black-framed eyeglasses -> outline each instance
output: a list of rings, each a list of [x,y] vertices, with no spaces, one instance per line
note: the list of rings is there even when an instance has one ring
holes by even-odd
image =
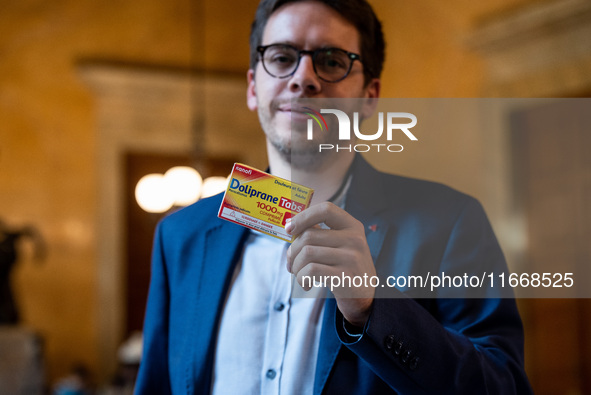
[[[288,44],[273,44],[265,46],[258,46],[257,49],[264,68],[269,75],[278,78],[287,78],[295,73],[303,55],[311,55],[313,62],[313,67],[316,74],[321,80],[328,82],[338,82],[347,77],[351,70],[354,60],[361,61],[360,55],[337,48],[321,48],[314,50],[300,50]]]

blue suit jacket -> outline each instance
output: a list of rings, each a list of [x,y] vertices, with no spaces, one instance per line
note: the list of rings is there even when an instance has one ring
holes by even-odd
[[[428,394],[525,394],[531,392],[523,365],[523,338],[521,321],[513,299],[414,299],[403,298],[375,299],[369,321],[360,339],[348,337],[342,326],[343,319],[333,299],[327,299],[320,342],[314,387],[314,394]],[[157,228],[153,253],[152,275],[144,328],[144,351],[136,388],[136,394],[206,394],[210,392],[214,351],[221,310],[234,266],[239,258],[247,232],[244,228],[217,218],[221,195],[197,203],[165,218]],[[504,270],[507,265],[483,210],[476,200],[442,185],[377,172],[359,157],[353,164],[353,181],[346,202],[347,211],[367,226],[367,240],[378,272],[381,276],[406,274],[414,264],[429,268],[434,273],[460,271],[476,263],[489,270]]]

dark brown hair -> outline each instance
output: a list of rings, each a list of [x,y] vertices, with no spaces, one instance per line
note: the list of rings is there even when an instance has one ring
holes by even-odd
[[[385,54],[385,44],[381,24],[370,5],[364,0],[313,0],[326,5],[338,12],[343,18],[357,28],[360,37],[361,59],[364,66],[365,83],[367,84],[372,78],[379,78],[382,71]],[[308,0],[261,0],[256,12],[254,20],[252,24],[250,38],[250,68],[254,70],[259,59],[257,48],[262,42],[263,33],[267,22],[271,15],[280,7],[286,4],[301,1],[310,1]]]

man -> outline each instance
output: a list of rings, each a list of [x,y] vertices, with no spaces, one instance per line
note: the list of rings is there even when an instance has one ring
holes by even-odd
[[[304,275],[341,275],[356,276],[400,273],[415,265],[429,265],[440,271],[486,261],[491,269],[505,269],[504,260],[481,207],[475,200],[441,185],[378,173],[353,152],[319,156],[316,151],[320,139],[331,137],[319,134],[310,142],[302,132],[292,131],[292,122],[301,122],[305,116],[292,106],[292,98],[378,98],[384,49],[380,24],[365,0],[262,0],[251,33],[251,68],[248,73],[247,105],[257,111],[266,139],[271,173],[316,189],[311,207],[296,215],[285,228],[296,238],[291,246],[216,218],[221,196],[203,200],[166,218],[159,226],[155,238],[152,278],[145,322],[145,348],[136,390],[138,394],[197,393],[201,394],[278,393],[307,394],[529,393],[529,385],[523,369],[522,326],[513,299],[443,299],[377,298],[373,288],[335,289],[333,298],[295,298],[291,296],[292,273],[300,283]]]

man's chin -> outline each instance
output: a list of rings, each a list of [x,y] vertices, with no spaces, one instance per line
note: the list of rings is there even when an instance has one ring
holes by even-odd
[[[319,149],[317,145],[310,145],[304,148],[300,147],[296,149],[284,146],[279,148],[278,151],[284,160],[291,165],[291,167],[295,169],[306,170],[318,169],[327,160],[330,155],[326,155],[319,153]]]

